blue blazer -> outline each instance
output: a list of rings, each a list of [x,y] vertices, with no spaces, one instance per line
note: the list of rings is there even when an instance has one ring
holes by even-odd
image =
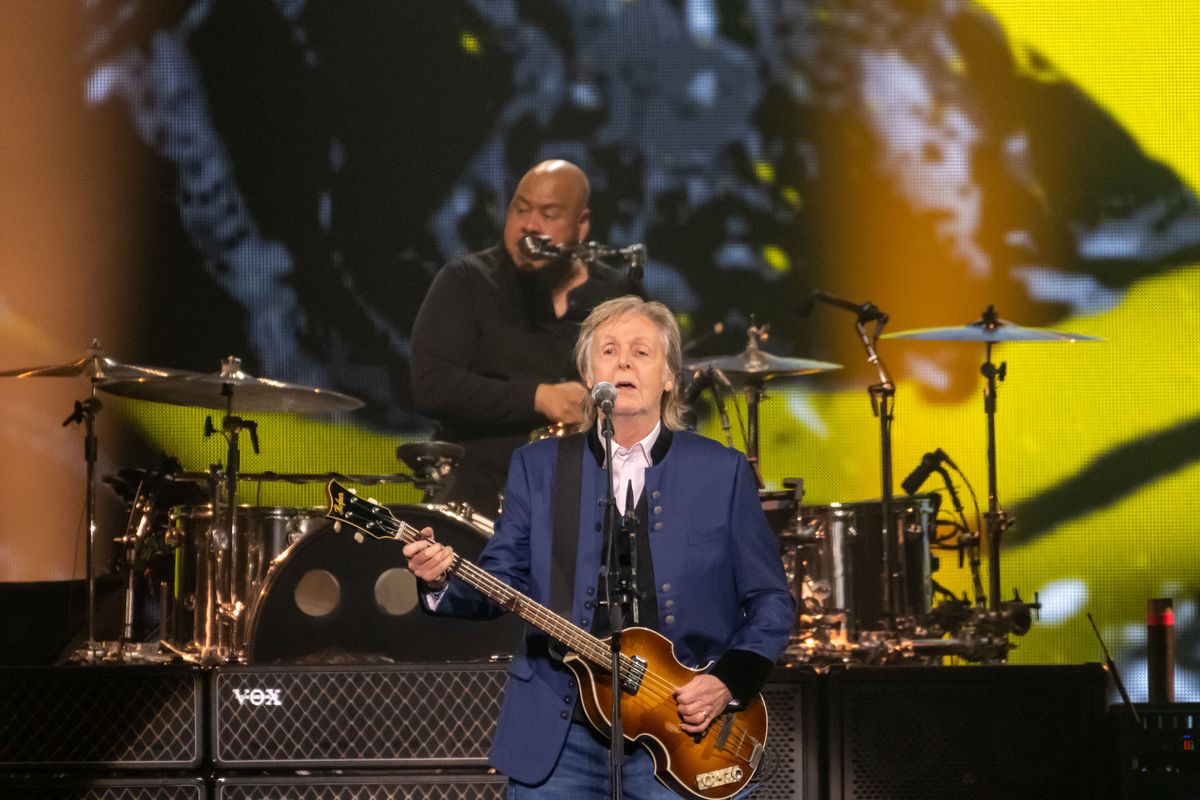
[[[644,474],[649,536],[658,610],[657,630],[673,642],[676,657],[687,666],[702,667],[731,649],[746,650],[774,663],[783,651],[794,622],[794,608],[775,539],[763,515],[753,474],[742,453],[690,432],[675,432],[665,455]],[[527,625],[511,669],[491,753],[492,766],[522,783],[537,784],[549,775],[564,744],[578,692],[572,673],[547,652],[547,637]],[[518,449],[512,457],[503,508],[493,536],[480,555],[479,566],[538,601],[549,606],[555,480],[559,439],[546,439]],[[605,497],[605,472],[585,448],[581,469],[580,523],[571,620],[589,630],[598,594],[602,544],[600,531]],[[452,580],[436,610],[438,614],[487,618],[502,611],[461,582]]]

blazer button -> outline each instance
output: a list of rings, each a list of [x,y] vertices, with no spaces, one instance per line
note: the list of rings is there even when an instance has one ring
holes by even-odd
[[[659,490],[654,490],[651,495],[652,499],[657,500],[661,497],[661,491]]]
[[[576,685],[574,680],[571,678],[568,682],[568,687],[572,689],[574,689]]]
[[[586,593],[589,597],[594,595],[595,591],[594,587],[588,587],[586,591]]]
[[[589,601],[585,601],[584,608],[588,610],[592,610],[595,606],[594,602],[589,600]]]
[[[585,627],[589,625],[589,620],[585,619],[581,619],[579,623],[581,627]]]
[[[662,591],[667,592],[669,592],[672,588],[670,583],[663,583],[661,587]]]
[[[675,622],[675,616],[673,615],[667,615],[664,620],[667,624],[671,624]]]
[[[572,702],[573,698],[571,695],[564,695],[563,700],[565,704],[569,704]]]
[[[655,521],[654,527],[653,525],[654,530],[661,530],[663,527],[663,523],[660,521],[656,522]]]
[[[662,512],[662,507],[660,506],[655,506],[653,510],[654,514],[661,514]]]
[[[674,601],[670,599],[669,599],[665,601],[665,607],[670,608],[674,606]]]
[[[560,712],[560,718],[564,720],[568,719],[568,712],[564,710]]]

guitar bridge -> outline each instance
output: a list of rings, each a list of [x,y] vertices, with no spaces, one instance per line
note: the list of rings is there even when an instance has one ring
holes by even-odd
[[[622,677],[622,684],[625,690],[631,695],[635,695],[639,690],[646,672],[647,662],[642,656],[635,656],[630,658],[630,667],[623,672]]]

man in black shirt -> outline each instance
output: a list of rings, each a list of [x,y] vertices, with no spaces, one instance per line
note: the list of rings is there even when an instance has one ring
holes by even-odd
[[[599,302],[631,291],[628,279],[616,270],[579,259],[535,259],[522,253],[519,243],[524,236],[546,236],[553,245],[578,245],[589,232],[589,182],[580,168],[561,159],[539,163],[523,176],[508,207],[501,244],[451,262],[438,271],[416,318],[412,336],[411,371],[416,409],[438,421],[437,438],[464,446],[465,460],[454,472],[447,499],[469,502],[476,511],[494,518],[513,449],[527,441],[532,430],[554,423],[581,423],[587,393],[573,364],[572,351],[582,321]]]

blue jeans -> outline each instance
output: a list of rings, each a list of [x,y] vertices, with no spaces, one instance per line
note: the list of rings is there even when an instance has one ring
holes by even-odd
[[[609,743],[584,724],[574,723],[569,726],[568,737],[558,761],[547,780],[536,786],[521,784],[510,779],[507,789],[507,800],[605,800],[611,796],[609,784]],[[680,796],[656,780],[653,773],[654,764],[649,752],[642,746],[627,747],[622,779],[623,797],[627,800],[679,800]]]

